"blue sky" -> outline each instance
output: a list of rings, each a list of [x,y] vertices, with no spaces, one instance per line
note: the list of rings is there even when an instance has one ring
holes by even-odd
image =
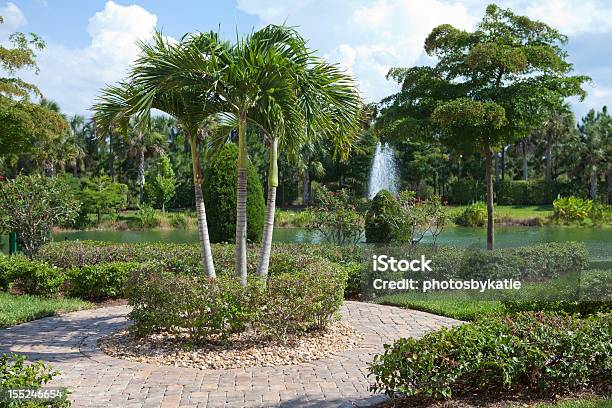
[[[231,38],[270,23],[296,25],[319,53],[330,61],[338,63],[356,77],[363,95],[368,101],[376,101],[394,91],[396,86],[383,78],[390,67],[429,64],[434,62],[423,53],[423,41],[432,28],[443,23],[449,23],[461,28],[470,29],[477,23],[489,1],[473,0],[314,0],[291,1],[271,0],[204,1],[188,0],[137,0],[133,1],[75,0],[0,0],[0,12],[6,23],[0,26],[0,41],[6,41],[7,34],[13,31],[35,32],[45,39],[48,47],[38,55],[40,74],[19,73],[26,79],[37,84],[46,96],[58,102],[65,113],[87,114],[100,87],[121,79],[138,51],[133,42],[149,37],[154,28],[161,29],[165,35],[177,38],[190,31],[220,30],[225,37]],[[510,0],[498,1],[499,5],[547,22],[569,36],[568,52],[577,72],[594,78],[587,99],[581,103],[573,101],[574,110],[579,117],[590,108],[612,103],[612,2],[608,0]]]

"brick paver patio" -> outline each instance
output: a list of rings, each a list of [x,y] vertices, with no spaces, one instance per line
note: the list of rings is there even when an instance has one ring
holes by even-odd
[[[382,350],[382,345],[401,337],[418,337],[429,331],[460,323],[455,320],[422,312],[360,302],[346,302],[342,309],[342,317],[363,335],[364,340],[359,347],[332,357],[298,365],[224,370],[203,370],[132,362],[111,357],[101,352],[96,345],[100,337],[126,326],[127,306],[116,306],[75,312],[55,317],[45,318],[0,331],[0,352],[15,352],[27,355],[30,359],[47,361],[63,374],[50,385],[68,387],[72,392],[73,407],[231,407],[273,406],[294,407],[339,407],[370,406],[383,400],[384,396],[374,395],[368,390],[367,365],[374,354]]]

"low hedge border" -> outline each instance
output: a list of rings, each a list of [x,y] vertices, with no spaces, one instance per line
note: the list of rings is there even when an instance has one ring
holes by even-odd
[[[391,396],[409,396],[442,399],[486,390],[504,392],[528,391],[535,393],[553,394],[602,385],[611,385],[612,363],[612,315],[604,314],[584,319],[578,319],[553,313],[532,312],[497,318],[488,318],[472,323],[431,333],[420,339],[407,338],[398,340],[392,345],[386,345],[384,353],[376,356],[369,367],[370,375],[374,377],[373,391],[382,391]]]

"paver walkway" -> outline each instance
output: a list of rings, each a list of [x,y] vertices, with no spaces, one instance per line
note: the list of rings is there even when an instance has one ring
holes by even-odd
[[[318,407],[348,407],[374,405],[385,398],[380,395],[372,395],[368,389],[367,366],[374,354],[380,352],[384,343],[390,343],[400,337],[418,337],[429,331],[460,323],[455,320],[422,312],[359,302],[346,302],[342,309],[342,317],[363,335],[364,340],[359,347],[332,357],[298,365],[224,370],[203,370],[132,362],[111,357],[100,351],[96,344],[100,337],[126,326],[127,305],[74,312],[60,316],[45,318],[0,331],[0,352],[15,352],[25,354],[32,360],[42,360],[50,363],[63,374],[50,385],[68,387],[72,392],[73,407],[245,407],[257,406]]]

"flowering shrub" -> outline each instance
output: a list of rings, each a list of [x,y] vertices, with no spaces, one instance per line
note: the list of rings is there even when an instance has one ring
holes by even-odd
[[[351,197],[347,191],[343,189],[337,192],[327,191],[324,187],[318,198],[317,206],[313,211],[311,219],[307,226],[308,230],[319,232],[327,242],[339,245],[355,244],[360,242],[365,223],[363,216],[357,212],[356,207]]]
[[[265,286],[257,277],[249,281],[247,287],[242,287],[234,277],[219,277],[213,282],[201,276],[180,275],[165,271],[160,263],[143,264],[141,270],[136,271],[129,282],[127,291],[128,299],[133,308],[130,317],[134,323],[132,330],[138,335],[145,335],[157,331],[165,331],[190,334],[187,340],[197,343],[208,341],[223,340],[230,334],[250,328],[265,336],[283,339],[290,333],[297,334],[323,328],[331,321],[343,302],[346,274],[340,266],[324,260],[311,261],[302,271],[269,276]]]

